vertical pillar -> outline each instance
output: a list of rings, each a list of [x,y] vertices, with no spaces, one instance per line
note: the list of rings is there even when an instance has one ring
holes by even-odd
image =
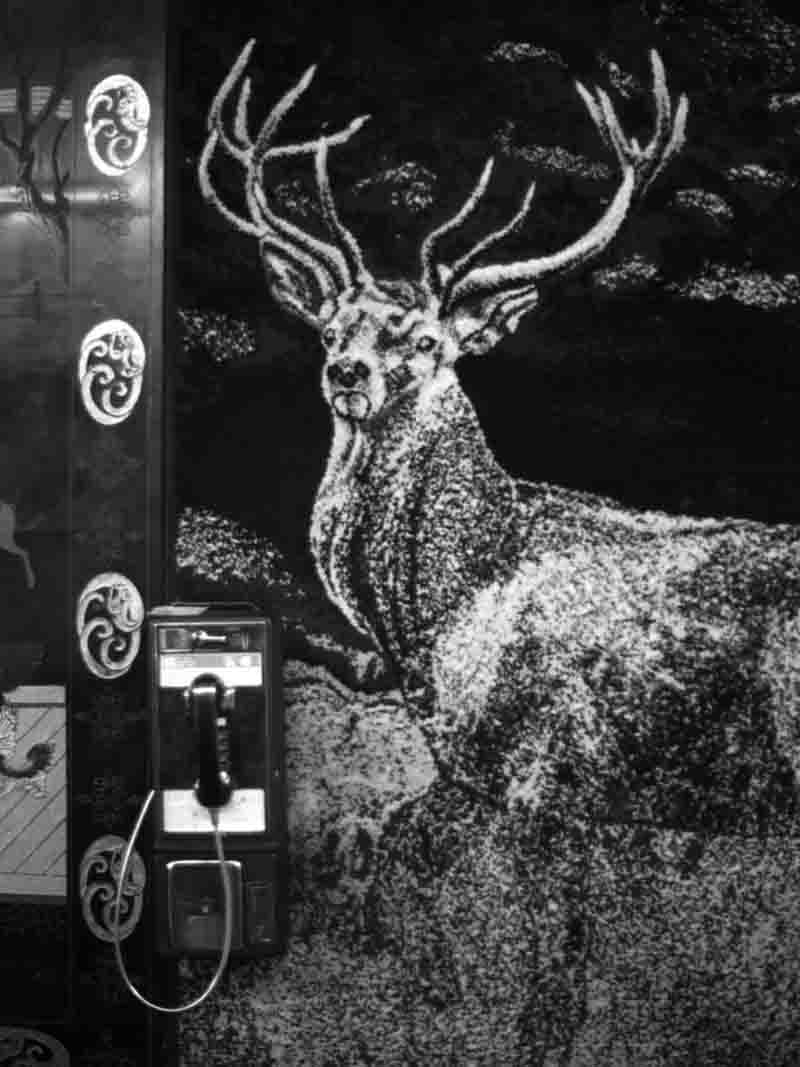
[[[90,46],[74,82],[74,108],[81,126],[72,179],[85,198],[73,215],[70,248],[71,328],[74,360],[69,529],[72,648],[68,691],[71,725],[71,831],[73,951],[76,1028],[73,1053],[93,1063],[166,1063],[154,1022],[121,984],[111,946],[113,906],[123,847],[145,794],[147,718],[143,643],[145,611],[164,597],[163,359],[164,355],[166,6],[163,0],[147,0],[144,5],[109,7],[102,45]],[[147,906],[145,834],[124,885],[120,924],[129,972],[138,986],[152,991],[155,978]]]

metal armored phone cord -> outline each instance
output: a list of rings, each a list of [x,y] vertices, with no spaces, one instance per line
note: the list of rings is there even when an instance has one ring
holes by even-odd
[[[127,988],[136,999],[150,1009],[164,1013],[175,1014],[190,1010],[200,1005],[212,992],[219,982],[227,965],[232,945],[233,927],[233,889],[231,873],[225,862],[221,833],[218,824],[218,809],[208,808],[213,828],[213,838],[221,874],[224,900],[224,926],[222,951],[216,971],[205,990],[194,999],[183,1005],[167,1006],[152,1002],[135,987],[129,978],[122,955],[119,923],[124,885],[137,837],[156,792],[151,789],[146,796],[125,849],[118,880],[112,924],[113,944],[118,968]]]

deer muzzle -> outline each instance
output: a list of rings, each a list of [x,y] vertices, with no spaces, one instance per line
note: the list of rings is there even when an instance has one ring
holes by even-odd
[[[374,405],[369,392],[370,371],[368,365],[362,360],[343,359],[329,365],[326,371],[332,406],[338,415],[345,418],[359,420],[366,418],[371,414]]]

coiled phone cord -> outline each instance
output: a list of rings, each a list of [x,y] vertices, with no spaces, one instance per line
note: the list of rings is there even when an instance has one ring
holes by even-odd
[[[218,824],[218,809],[208,808],[212,823],[214,844],[220,868],[224,901],[224,927],[222,952],[215,972],[205,990],[195,998],[183,1005],[167,1006],[152,1002],[135,987],[129,977],[122,955],[119,924],[124,884],[137,838],[156,791],[151,789],[146,796],[125,849],[117,885],[112,925],[113,942],[117,965],[126,986],[133,996],[145,1006],[156,1011],[173,1014],[184,1012],[199,1006],[212,992],[220,981],[228,962],[232,945],[233,927],[233,889],[231,873],[225,862],[221,833]]]

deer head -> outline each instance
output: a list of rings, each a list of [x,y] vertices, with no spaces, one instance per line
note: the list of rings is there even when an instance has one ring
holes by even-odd
[[[242,79],[231,132],[224,127],[223,108],[243,74],[256,41],[249,40],[214,98],[208,118],[208,137],[197,168],[203,196],[237,229],[258,239],[273,296],[284,308],[318,330],[326,353],[322,390],[336,419],[365,428],[386,416],[401,400],[412,398],[423,386],[450,378],[449,370],[460,356],[487,352],[537,305],[539,284],[543,279],[582,267],[603,252],[619,230],[635,199],[643,194],[683,144],[688,102],[682,94],[674,114],[660,57],[651,51],[656,120],[654,135],[645,147],[623,133],[609,97],[600,87],[592,94],[579,82],[576,86],[604,143],[618,157],[622,181],[606,211],[588,232],[558,252],[511,263],[486,264],[487,254],[507,236],[520,229],[530,210],[535,188],[532,183],[514,217],[453,262],[445,264],[437,255],[442,241],[475,212],[489,184],[494,160],[488,160],[477,184],[459,211],[429,234],[421,245],[419,278],[411,282],[376,279],[368,270],[358,241],[338,217],[326,168],[329,149],[350,139],[369,117],[356,118],[346,129],[308,141],[279,146],[273,142],[281,122],[311,82],[316,68],[310,67],[297,84],[278,101],[254,138],[249,132],[247,114],[251,88],[249,77]],[[303,155],[313,157],[319,205],[330,240],[321,240],[275,212],[264,177],[265,164]],[[237,214],[221,200],[211,180],[210,163],[218,147],[242,166],[247,217]]]

